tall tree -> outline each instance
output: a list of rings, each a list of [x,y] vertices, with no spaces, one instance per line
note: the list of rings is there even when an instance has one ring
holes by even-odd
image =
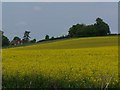
[[[96,21],[96,23],[94,25],[96,29],[97,33],[97,35],[107,35],[111,33],[110,30],[109,25],[102,20],[101,18],[97,18]]]
[[[45,40],[49,40],[49,35],[46,35],[45,38]]]
[[[1,31],[2,35],[2,46],[9,46],[10,42],[9,40],[5,35],[4,37],[4,33],[5,32]]]
[[[28,42],[30,38],[30,34],[29,36],[30,32],[31,31],[25,31],[24,33],[23,40],[24,42]]]

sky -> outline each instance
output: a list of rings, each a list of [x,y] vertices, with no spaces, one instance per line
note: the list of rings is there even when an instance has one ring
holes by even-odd
[[[28,2],[3,2],[2,5],[2,28],[4,32],[5,35],[11,40],[12,40],[14,36],[18,36],[22,38],[25,30],[28,30],[32,32],[30,33],[31,39],[36,38],[37,40],[44,39],[44,38],[47,33],[50,37],[54,36],[55,37],[68,34],[68,31],[70,27],[74,24],[81,23],[87,24],[91,24],[95,23],[95,19],[98,17],[102,18],[105,22],[109,24],[111,32],[113,33],[117,33],[118,31],[118,3],[116,2],[75,2],[77,3],[69,2]]]
[[[0,1],[0,31],[2,28],[2,3]]]
[[[118,2],[120,0],[2,0],[0,1],[6,2],[10,1],[11,2]]]

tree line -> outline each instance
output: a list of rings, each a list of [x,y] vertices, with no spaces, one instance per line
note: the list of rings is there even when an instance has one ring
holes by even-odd
[[[27,43],[35,43],[36,41],[36,39],[30,40],[30,31],[25,31],[24,34],[23,39],[19,38],[21,37],[16,36],[14,37],[12,41],[11,41],[5,36],[3,31],[0,31],[0,34],[2,38],[2,46],[11,46],[15,45],[13,46],[20,45]]]
[[[108,24],[104,22],[101,18],[97,18],[96,21],[96,23],[94,24],[89,25],[81,24],[77,24],[72,26],[69,30],[69,36],[72,37],[81,37],[96,36],[101,36],[110,35],[111,34],[110,29]]]
[[[49,35],[45,35],[45,38],[42,40],[37,41],[37,42],[41,42],[51,40],[55,40],[68,38],[81,37],[85,37],[98,36],[102,36],[111,35],[110,29],[108,24],[107,23],[102,20],[104,19],[98,18],[97,18],[95,23],[90,25],[83,24],[79,24],[79,23],[75,25],[72,25],[72,27],[70,27],[68,31],[68,35],[63,35],[59,37],[53,37],[52,35],[51,39]],[[22,39],[17,36],[14,37],[12,41],[11,41],[5,36],[3,31],[0,31],[0,35],[2,35],[2,46],[17,45],[19,45],[29,43],[36,43],[36,39],[30,40],[31,36],[30,38],[30,31],[25,31]]]

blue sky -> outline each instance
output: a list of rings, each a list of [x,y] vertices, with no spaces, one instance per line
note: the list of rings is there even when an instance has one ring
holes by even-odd
[[[67,34],[70,27],[74,24],[80,23],[91,24],[95,23],[95,19],[98,17],[102,18],[106,23],[108,23],[113,34],[118,32],[118,3],[116,2],[100,2],[88,2],[84,3],[82,2],[72,3],[68,2],[64,3],[60,2],[59,3],[47,2],[44,3],[40,2],[4,2],[2,5],[2,25],[3,31],[6,33],[4,34],[10,38],[8,39],[13,39],[14,36],[18,36],[22,38],[23,36],[24,31],[27,30],[31,31],[31,39],[36,38],[37,40],[42,39],[43,39],[46,34],[47,34],[54,37],[63,35]]]

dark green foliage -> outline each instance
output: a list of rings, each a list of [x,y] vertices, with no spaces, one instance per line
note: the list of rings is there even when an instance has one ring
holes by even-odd
[[[23,41],[24,43],[29,42],[30,36],[29,37],[30,31],[26,31],[24,32]]]
[[[70,37],[68,35],[64,35],[62,36],[56,37],[52,37],[47,40],[46,39],[40,40],[39,39],[38,43],[41,42],[48,41],[57,40],[66,39]]]
[[[54,37],[51,37],[51,40],[54,40]]]
[[[3,35],[2,38],[2,46],[9,46],[10,41],[9,40],[6,36]]]
[[[73,90],[75,89],[75,90],[79,88],[83,88],[82,90],[86,90],[84,88],[88,88],[88,90],[94,90],[93,88],[99,88],[100,89],[94,89],[97,90],[102,90],[101,85],[103,85],[99,82],[99,84],[95,84],[95,83],[89,80],[89,78],[92,78],[89,76],[87,76],[81,80],[79,80],[69,81],[69,78],[66,78],[65,74],[62,78],[58,79],[55,79],[48,76],[49,77],[46,77],[40,74],[39,75],[33,74],[35,75],[28,75],[20,76],[20,74],[17,74],[13,76],[11,75],[12,76],[7,76],[3,75],[2,86],[3,89],[14,88],[18,88],[22,90],[24,90],[24,88],[26,88],[25,90],[29,88],[31,89],[34,88],[40,90],[62,90],[62,88],[66,88],[70,89],[73,88]],[[117,88],[119,88],[119,83],[111,84],[111,82],[108,88],[115,88],[113,90]],[[106,85],[105,83],[103,86],[105,87]],[[89,89],[91,88],[93,89]],[[106,89],[108,90],[110,89]],[[118,90],[120,89],[116,89]]]
[[[72,37],[77,37],[82,35],[79,33],[84,33],[84,31],[85,25],[83,24],[75,24],[77,25],[73,25],[69,30],[69,36]],[[78,36],[78,34],[79,34],[79,35]]]
[[[49,40],[49,35],[46,35],[45,38],[45,40]]]
[[[96,23],[94,24],[95,28],[97,31],[97,35],[101,35],[101,36],[110,34],[110,32],[109,25],[104,22],[103,21],[102,19],[98,18],[96,19]]]
[[[110,33],[109,25],[104,22],[103,21],[101,18],[97,18],[96,21],[97,22],[93,25],[78,24],[74,25],[70,28],[68,32],[69,32],[69,36],[72,37],[81,37],[96,36],[100,36],[109,35]]]
[[[4,32],[0,31],[0,49],[2,45],[2,33]]]
[[[18,40],[18,41],[22,40],[18,37],[16,36],[12,39],[14,40]]]
[[[17,36],[16,35],[10,43],[10,45],[14,45],[14,46],[22,44],[21,43],[21,38],[20,38]]]
[[[2,33],[2,46],[9,46],[10,42],[8,38],[7,37],[3,35],[3,31]]]
[[[36,43],[36,39],[34,39],[30,41],[32,42],[30,43]]]

